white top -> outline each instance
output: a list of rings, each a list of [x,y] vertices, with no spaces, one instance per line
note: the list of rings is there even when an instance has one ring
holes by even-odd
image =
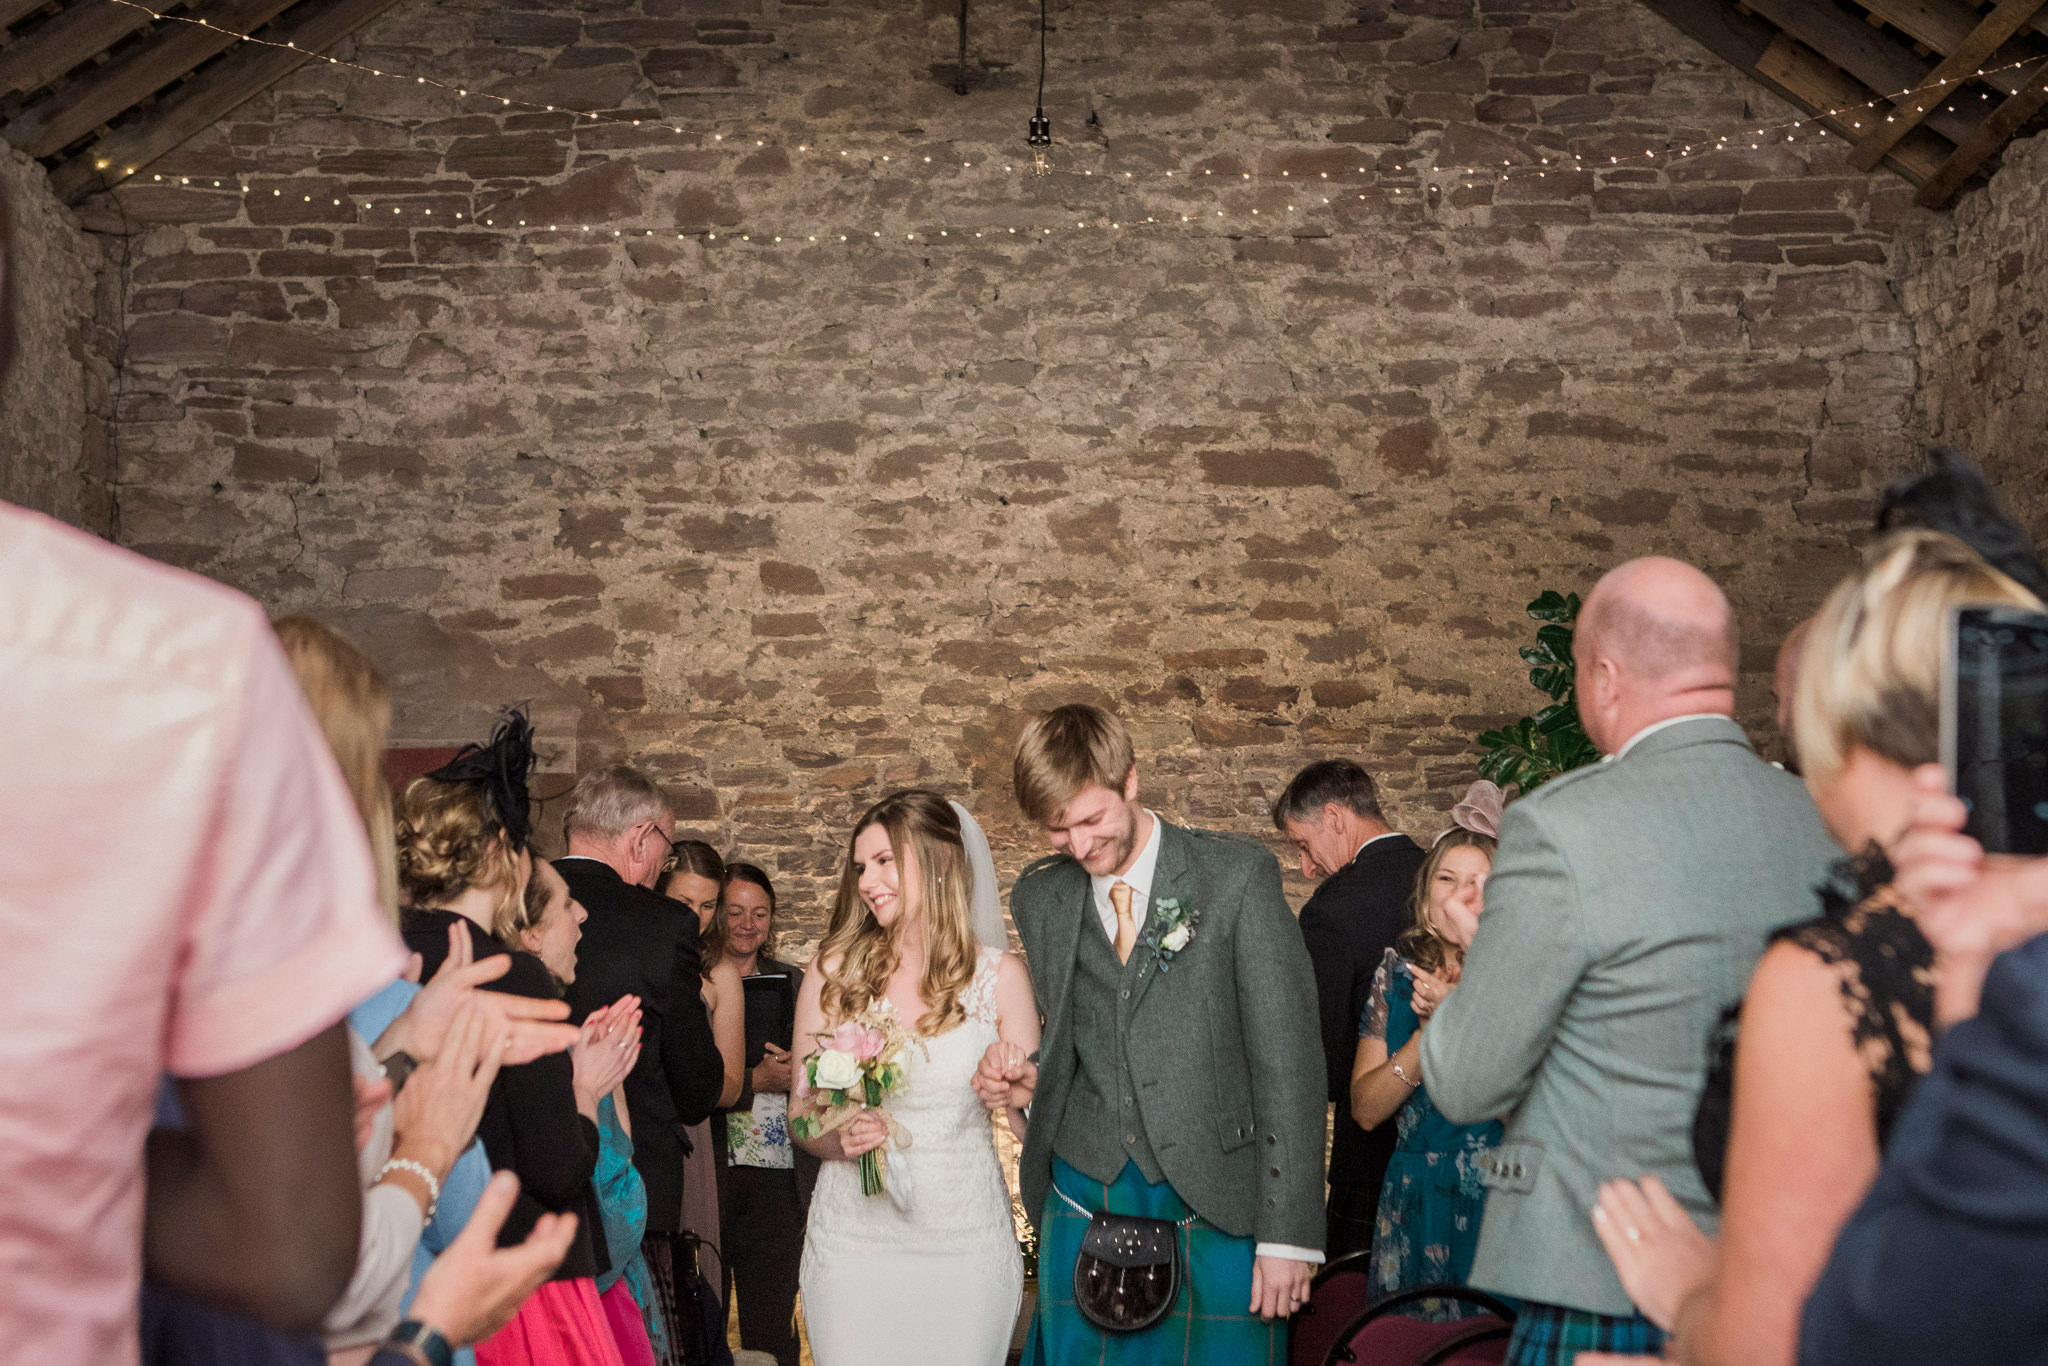
[[[1611,758],[1617,760],[1624,758],[1642,740],[1662,730],[1687,722],[1705,719],[1732,720],[1725,713],[1692,713],[1664,719],[1646,726],[1631,736]]]
[[[1119,875],[1090,875],[1094,905],[1106,935],[1113,944],[1116,938],[1116,915],[1108,891],[1117,882],[1128,883],[1133,889],[1132,907],[1137,924],[1141,929],[1149,912],[1150,897],[1159,854],[1161,817],[1147,809],[1152,822],[1149,836],[1129,870]]]

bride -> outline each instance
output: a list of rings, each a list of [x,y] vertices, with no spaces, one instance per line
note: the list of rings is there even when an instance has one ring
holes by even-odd
[[[811,1208],[799,1277],[804,1314],[817,1366],[1002,1366],[1020,1303],[1022,1271],[1008,1194],[995,1154],[990,1119],[970,1081],[985,1051],[999,1040],[1029,1053],[1038,1047],[1038,1024],[1028,975],[1018,956],[1004,952],[1000,905],[986,840],[964,809],[927,790],[908,790],[888,796],[863,815],[854,829],[828,934],[798,996],[793,1052],[803,1058],[840,1023],[891,1011],[913,1040],[904,1054],[904,1076],[883,1104],[909,1141],[890,1142],[890,1124],[871,1110],[802,1145],[824,1161]],[[886,1146],[888,1193],[865,1197],[853,1159]],[[800,1072],[791,1118],[816,1111]],[[1021,1139],[1024,1118],[1014,1110],[1008,1120]]]

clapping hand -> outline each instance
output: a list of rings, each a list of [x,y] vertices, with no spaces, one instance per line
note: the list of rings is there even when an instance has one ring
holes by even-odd
[[[1018,1044],[999,1040],[988,1047],[973,1076],[973,1087],[987,1109],[997,1111],[1007,1108],[1020,1109],[1030,1104],[1038,1077],[1038,1067]]]
[[[1412,965],[1408,968],[1412,981],[1411,1004],[1419,1020],[1427,1021],[1455,986],[1455,982]]]
[[[529,1297],[559,1266],[574,1238],[578,1218],[573,1214],[542,1214],[523,1243],[501,1249],[496,1246],[497,1235],[513,1206],[520,1184],[513,1173],[501,1170],[491,1179],[462,1232],[426,1271],[410,1314],[456,1344],[474,1343],[501,1328]]]
[[[394,1155],[423,1163],[441,1177],[447,1173],[471,1140],[503,1060],[503,1023],[472,999],[458,1005],[439,1052],[415,1071],[394,1101]]]
[[[594,1117],[599,1100],[622,1082],[637,1062],[641,1046],[641,1019],[640,998],[629,994],[587,1016],[572,1051],[574,1086],[579,1109]]]
[[[495,992],[480,993],[475,988],[504,975],[512,965],[509,955],[497,954],[475,962],[467,926],[459,923],[449,926],[449,952],[441,968],[378,1039],[372,1051],[381,1059],[403,1050],[423,1064],[438,1055],[457,1008],[467,999],[475,998],[483,1011],[498,1018],[504,1065],[518,1065],[570,1047],[578,1037],[575,1028],[564,1023],[569,1013],[567,1002]]]
[[[1603,1183],[1592,1216],[1595,1231],[1611,1258],[1627,1293],[1644,1315],[1667,1333],[1674,1327],[1681,1304],[1712,1275],[1717,1254],[1715,1240],[1702,1233],[1658,1178],[1646,1176],[1640,1184],[1623,1180]]]

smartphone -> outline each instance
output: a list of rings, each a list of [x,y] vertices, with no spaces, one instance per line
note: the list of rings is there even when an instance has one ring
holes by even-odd
[[[1970,811],[1965,829],[1989,853],[2048,855],[2048,615],[2014,608],[1989,607],[1955,609],[1947,636],[1941,712],[1941,755],[1954,792]]]

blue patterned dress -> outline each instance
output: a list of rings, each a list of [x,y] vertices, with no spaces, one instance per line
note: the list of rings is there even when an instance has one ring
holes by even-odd
[[[1369,1293],[1374,1297],[1429,1284],[1467,1282],[1477,1246],[1486,1195],[1479,1164],[1480,1156],[1501,1142],[1504,1127],[1497,1119],[1469,1125],[1453,1124],[1434,1107],[1424,1086],[1415,1090],[1396,1112],[1397,1142],[1383,1185],[1369,1267]],[[1360,1021],[1360,1036],[1382,1039],[1391,1057],[1421,1026],[1412,1005],[1413,984],[1406,961],[1389,949],[1375,977],[1366,1017]]]

